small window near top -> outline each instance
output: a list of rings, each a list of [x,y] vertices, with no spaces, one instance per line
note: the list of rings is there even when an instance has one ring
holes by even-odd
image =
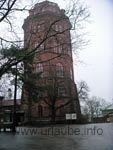
[[[33,32],[36,33],[36,25],[34,25],[33,28]]]
[[[41,25],[37,25],[37,32],[40,32],[41,30]]]
[[[36,66],[36,72],[39,73],[43,73],[43,65],[40,63],[39,62]],[[43,74],[40,75],[43,76]]]
[[[35,48],[36,48],[38,52],[39,50],[38,46],[39,44],[37,41],[35,44]]]
[[[55,27],[55,31],[58,32],[62,32],[63,30],[63,26],[61,25],[56,24]]]
[[[41,11],[44,12],[47,10],[43,7]]]
[[[59,25],[55,25],[55,31],[59,31],[58,26]]]
[[[40,49],[43,50],[44,50],[44,44],[43,42],[40,46]]]
[[[65,96],[66,94],[64,86],[62,86],[58,88],[58,96]]]
[[[64,75],[64,69],[62,64],[61,63],[57,63],[56,66],[56,73],[57,77],[63,77]]]
[[[35,49],[36,47],[37,51],[42,50],[44,50],[44,43],[42,43],[39,47],[39,43],[37,41],[35,44]]]
[[[57,51],[59,52],[57,53],[62,53],[63,48],[61,47],[63,46],[58,46]]]
[[[62,32],[63,30],[63,28],[60,24],[59,26],[59,32]]]

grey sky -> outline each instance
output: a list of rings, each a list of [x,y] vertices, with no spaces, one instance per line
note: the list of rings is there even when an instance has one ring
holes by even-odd
[[[80,53],[80,59],[81,59],[87,64],[85,65],[79,64],[73,68],[75,68],[75,79],[78,80],[84,80],[88,83],[89,87],[90,85],[91,95],[94,95],[99,96],[106,99],[107,101],[112,102],[113,94],[113,47],[113,43],[112,39],[113,35],[113,5],[112,1],[108,0],[86,0],[86,1],[90,6],[90,10],[92,15],[92,19],[94,20],[88,27],[90,30],[91,36],[91,44],[87,46],[85,50]]]

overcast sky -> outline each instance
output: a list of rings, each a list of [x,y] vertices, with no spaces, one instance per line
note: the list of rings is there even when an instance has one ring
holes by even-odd
[[[85,80],[88,84],[90,88],[91,92],[91,95],[95,95],[103,98],[108,101],[112,103],[113,102],[112,98],[113,100],[113,4],[112,0],[86,0],[86,1],[90,6],[90,10],[92,15],[92,19],[95,21],[91,23],[88,28],[90,29],[91,37],[90,35],[91,43],[91,44],[87,46],[85,50],[80,53],[80,59],[84,61],[87,64],[85,65],[79,64],[73,68],[75,68],[75,80]]]

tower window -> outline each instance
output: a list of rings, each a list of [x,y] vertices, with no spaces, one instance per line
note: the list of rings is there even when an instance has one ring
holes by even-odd
[[[44,6],[41,11],[44,12],[46,11],[46,8]]]
[[[37,25],[37,32],[40,32],[41,30],[41,25]]]
[[[35,49],[36,47],[38,52],[40,47],[40,50],[44,50],[44,43],[41,44],[39,48],[39,43],[37,41],[35,44]],[[38,47],[38,48],[37,49],[37,47]]]
[[[39,43],[37,41],[35,44],[35,48],[36,48],[38,52],[39,50],[39,46],[38,48]]]
[[[66,95],[64,86],[60,86],[58,89],[58,96],[65,96]]]
[[[60,63],[59,62],[56,66],[56,75],[59,77],[63,77],[64,76],[64,72],[63,65]]]
[[[36,33],[36,25],[34,25],[33,28],[33,32]]]
[[[44,50],[44,44],[43,42],[40,46],[41,50]]]
[[[43,31],[44,29],[44,24],[42,23],[41,23],[36,26],[35,24],[33,27],[33,31],[34,33]]]
[[[63,53],[63,47],[60,43],[59,46],[55,41],[53,44],[53,49],[55,53]]]
[[[62,46],[58,46],[58,53],[62,53]]]
[[[55,25],[55,31],[59,31],[58,25]]]
[[[59,31],[62,32],[63,30],[63,28],[60,24],[59,26]]]
[[[55,27],[55,31],[58,32],[58,31],[61,32],[63,31],[63,26],[61,25],[56,24]]]
[[[57,52],[57,44],[54,40],[53,45],[53,49],[56,54]]]
[[[36,72],[39,73],[43,73],[43,66],[40,62],[39,64],[37,64],[36,68]]]

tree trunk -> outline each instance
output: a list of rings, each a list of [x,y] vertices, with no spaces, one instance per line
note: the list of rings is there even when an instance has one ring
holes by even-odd
[[[55,107],[52,107],[51,112],[51,123],[54,124],[55,124],[56,118],[56,112]]]

